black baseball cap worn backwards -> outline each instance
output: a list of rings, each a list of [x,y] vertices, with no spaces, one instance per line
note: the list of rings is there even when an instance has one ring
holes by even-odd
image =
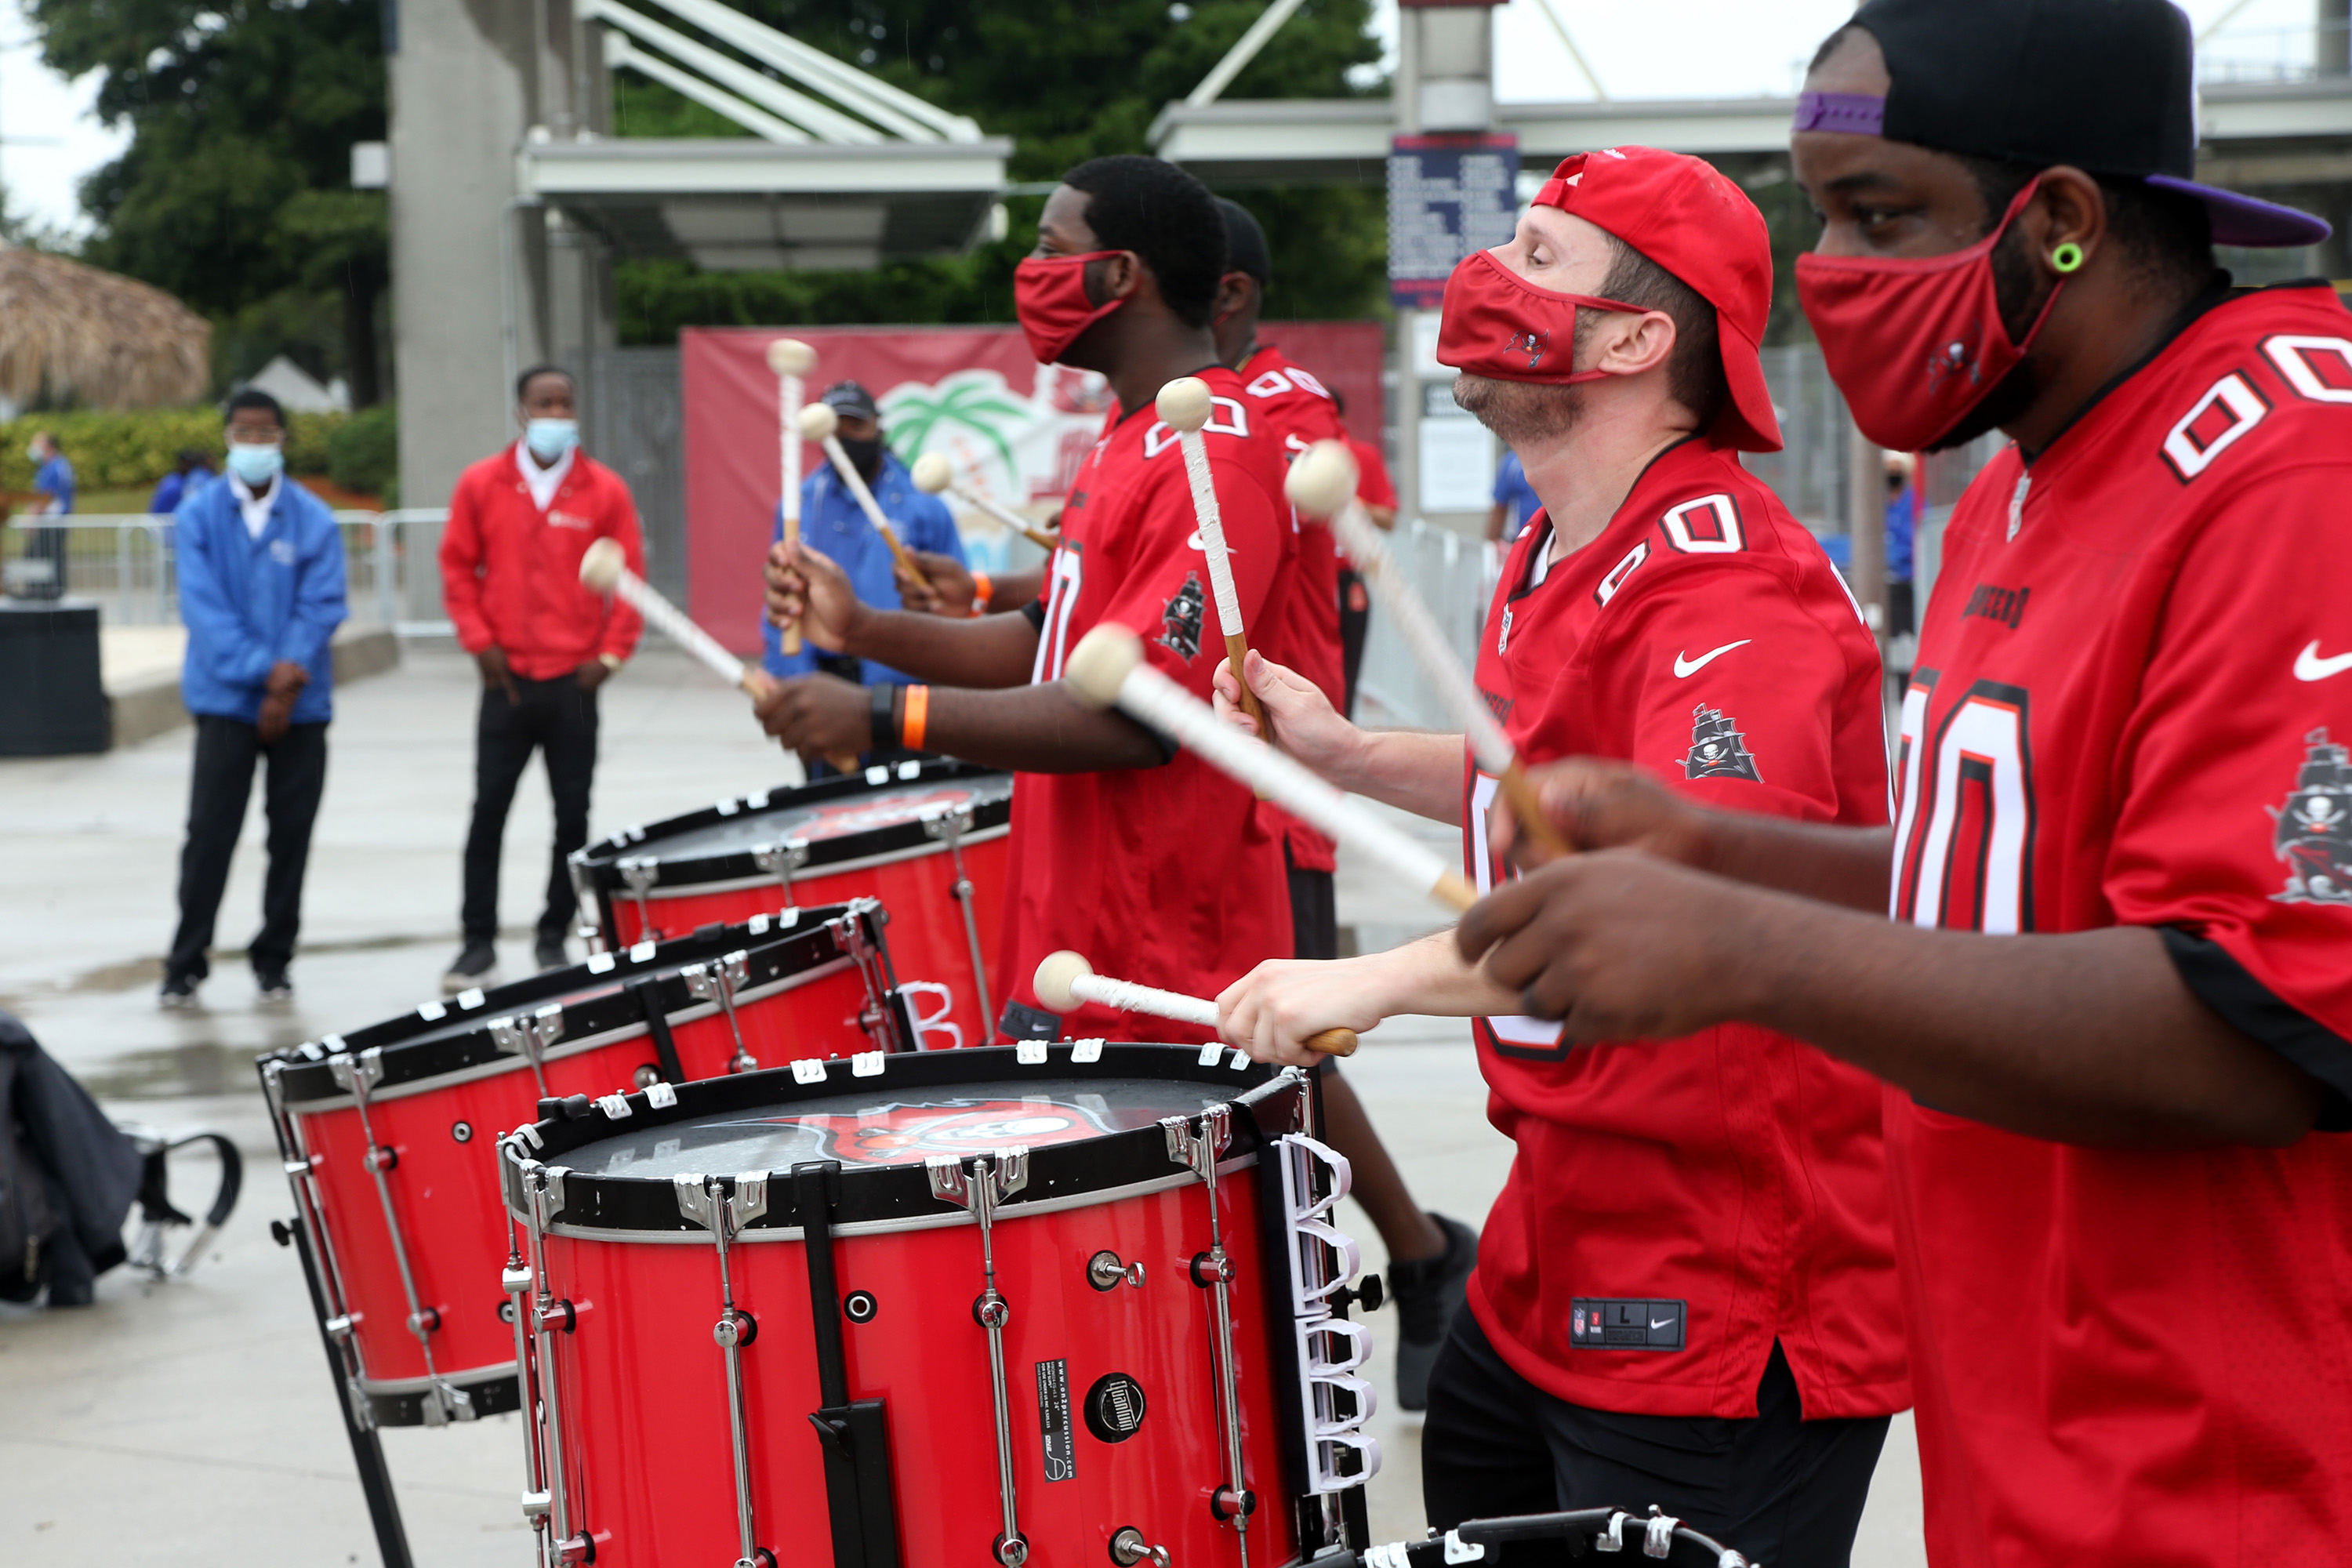
[[[1874,134],[1944,152],[2042,166],[2069,164],[2099,175],[2136,179],[2195,197],[2208,209],[2216,244],[2247,247],[2299,247],[2322,241],[2331,231],[2327,222],[2298,210],[2194,182],[2196,112],[2193,40],[2188,18],[2168,0],[1870,0],[1851,19],[1878,41],[1892,81],[1885,98],[1849,93],[1801,93],[1793,129]]]

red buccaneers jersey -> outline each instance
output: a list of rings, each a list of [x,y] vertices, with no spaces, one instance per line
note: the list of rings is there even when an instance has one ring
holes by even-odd
[[[1286,596],[1279,609],[1276,634],[1262,641],[1267,652],[1314,682],[1337,708],[1342,705],[1344,683],[1338,604],[1339,560],[1334,535],[1328,526],[1295,519],[1299,567],[1296,590]],[[1317,378],[1274,348],[1260,348],[1240,368],[1245,406],[1263,419],[1267,434],[1278,441],[1286,461],[1294,459],[1319,439],[1345,440],[1346,433],[1329,393]],[[1302,868],[1331,872],[1336,867],[1334,841],[1286,813],[1276,812],[1293,863]]]
[[[1195,995],[1213,996],[1261,961],[1292,952],[1287,889],[1279,839],[1264,823],[1252,793],[1184,751],[1159,767],[1020,775],[1014,794],[1006,927],[997,993],[1039,1007],[1032,984],[1038,961],[1061,948],[1085,953],[1098,973]],[[1139,633],[1151,665],[1205,701],[1223,647],[1182,455],[1175,434],[1146,409],[1122,418],[1082,462],[1063,512],[1060,546],[1052,554],[1034,680],[1058,680],[1068,651],[1095,626],[1114,621]],[[1245,626],[1291,594],[1297,566],[1277,447],[1257,437],[1256,416],[1232,371],[1203,370],[1215,408],[1203,433]],[[1065,1035],[1152,1040],[1206,1041],[1214,1031],[1088,1005],[1065,1018]]]
[[[2344,1090],[2352,1079],[2352,320],[2325,288],[2245,294],[2208,310],[2026,467],[2013,447],[1979,475],[1951,521],[1901,722],[1894,916],[1925,925],[1997,932],[2062,932],[2127,924],[2163,928],[2184,975],[2216,1009]],[[1943,1114],[1889,1091],[1887,1133],[1913,1343],[1930,1555],[1939,1568],[2129,1563],[2145,1568],[2335,1562],[2352,1556],[2352,1143],[2320,1131],[2286,1149],[2122,1153],[2033,1141]]]
[[[1591,1408],[1664,1415],[1748,1416],[1775,1339],[1783,1345],[1809,1418],[1884,1415],[1908,1404],[1874,1079],[1796,1040],[1740,1024],[1672,1041],[1567,1047],[1558,1024],[1497,1016],[1475,1023],[1492,1122],[1517,1144],[1510,1177],[1486,1224],[1469,1297],[1481,1326],[1516,1371],[1552,1394]],[[1578,754],[1632,760],[1700,804],[1822,823],[1882,825],[1887,810],[1880,658],[1849,595],[1818,544],[1731,451],[1694,438],[1655,458],[1601,536],[1554,565],[1549,522],[1525,529],[1511,552],[1478,655],[1476,681],[1530,764]],[[1484,838],[1494,779],[1470,768],[1465,815],[1468,872],[1484,890],[1499,874]]]

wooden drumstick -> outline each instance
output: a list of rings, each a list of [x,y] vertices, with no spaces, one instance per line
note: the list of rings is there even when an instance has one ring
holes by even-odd
[[[821,444],[835,469],[871,524],[888,547],[899,570],[928,591],[929,584],[876,501],[863,478],[849,460],[837,437],[838,415],[830,405],[820,403],[803,407],[799,417],[800,430],[809,440]]]
[[[1205,381],[1187,375],[1166,383],[1156,399],[1157,416],[1177,433],[1194,506],[1200,542],[1208,564],[1213,594],[1231,668],[1240,690],[1242,710],[1257,724],[1259,734],[1271,740],[1271,731],[1259,700],[1243,675],[1247,646],[1219,508],[1202,431],[1213,415],[1213,395]]]
[[[801,534],[802,443],[798,422],[804,396],[804,379],[818,363],[814,349],[800,340],[781,338],[768,344],[767,362],[779,379],[782,479],[782,537],[788,548],[797,543]],[[786,656],[797,656],[802,650],[802,633],[797,623],[780,631],[780,648]]]
[[[1212,709],[1144,661],[1141,639],[1126,626],[1106,622],[1087,634],[1065,661],[1065,680],[1075,695],[1095,708],[1116,707],[1176,740],[1181,746],[1331,837],[1356,848],[1447,908],[1460,912],[1475,901],[1475,890],[1432,850],[1367,811],[1292,759],[1216,718]]]
[[[1049,954],[1035,970],[1033,985],[1041,1002],[1055,1013],[1069,1013],[1082,1002],[1090,1002],[1122,1011],[1144,1013],[1211,1027],[1221,1023],[1215,1002],[1095,973],[1087,959],[1074,951],[1065,950]],[[1359,1044],[1355,1030],[1337,1026],[1307,1037],[1300,1042],[1308,1050],[1333,1056],[1352,1056]]]
[[[1358,465],[1344,442],[1318,441],[1293,463],[1286,479],[1286,495],[1304,517],[1327,520],[1359,573],[1371,586],[1421,668],[1465,730],[1474,756],[1496,780],[1518,823],[1548,858],[1572,853],[1572,847],[1543,814],[1514,746],[1481,695],[1473,678],[1378,531],[1357,500]]]
[[[1060,544],[1057,536],[1041,529],[1026,518],[978,491],[953,480],[951,464],[944,454],[931,451],[919,457],[910,470],[917,489],[932,495],[947,490],[1009,530],[1015,531],[1050,552]]]

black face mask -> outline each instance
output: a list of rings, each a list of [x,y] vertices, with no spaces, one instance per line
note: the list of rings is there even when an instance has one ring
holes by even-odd
[[[885,444],[879,437],[864,439],[838,437],[839,444],[854,468],[870,483],[879,475]]]

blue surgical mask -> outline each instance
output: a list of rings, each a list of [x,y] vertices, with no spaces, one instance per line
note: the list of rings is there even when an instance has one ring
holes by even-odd
[[[528,421],[525,442],[532,455],[544,466],[551,466],[572,449],[579,440],[577,420],[569,418],[533,418]]]
[[[45,460],[46,455],[41,446],[37,443],[29,443],[26,453],[31,461],[37,465]]]
[[[229,469],[250,489],[260,489],[270,483],[283,469],[282,447],[278,444],[251,444],[232,442],[226,447],[226,460]]]

